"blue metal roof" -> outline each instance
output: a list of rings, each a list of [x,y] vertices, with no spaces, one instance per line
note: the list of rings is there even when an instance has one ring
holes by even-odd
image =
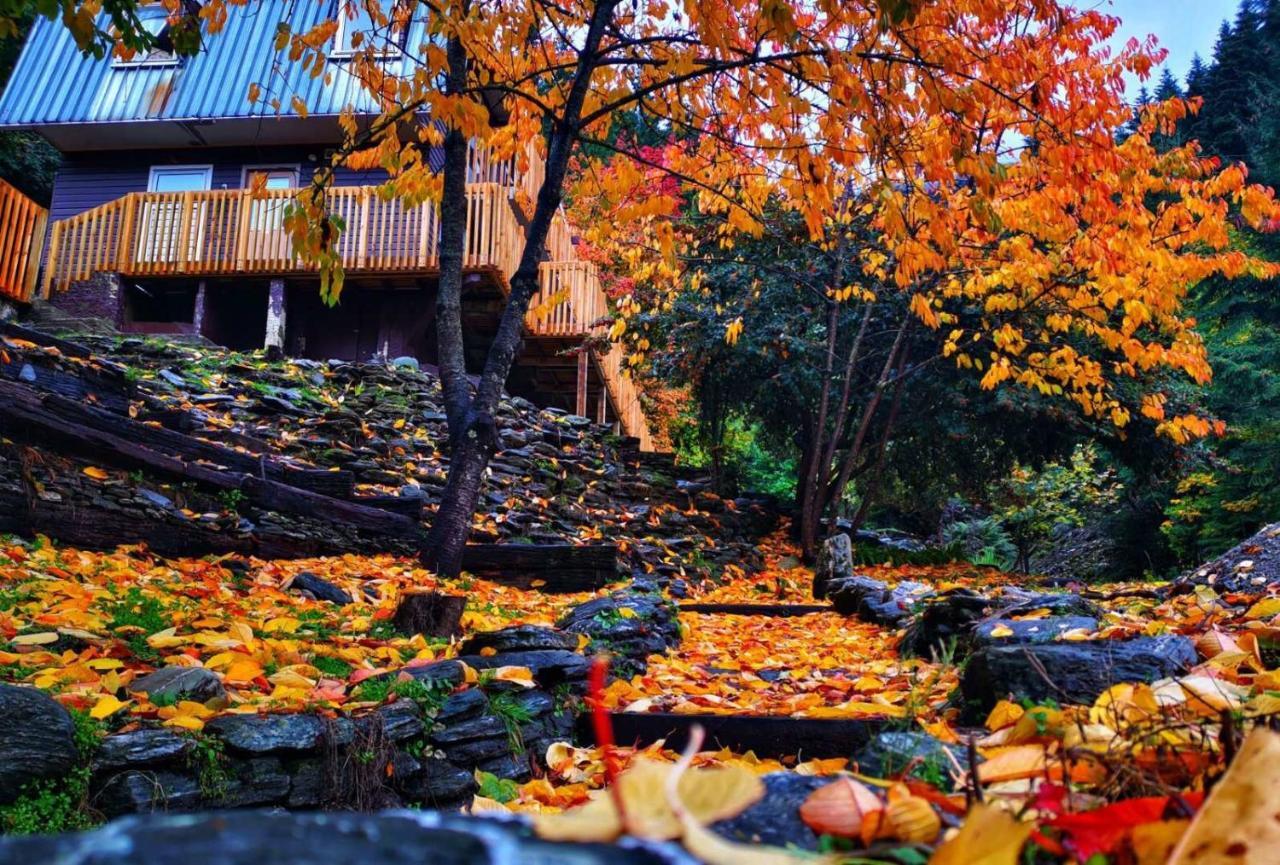
[[[262,0],[241,6],[228,5],[226,26],[217,35],[206,37],[202,53],[169,65],[113,65],[112,60],[83,57],[63,24],[38,17],[0,102],[0,127],[54,124],[114,123],[159,120],[171,121],[274,118],[278,111],[267,102],[272,96],[280,98],[279,117],[297,117],[289,99],[295,94],[303,99],[311,116],[337,115],[348,104],[363,113],[375,113],[376,105],[343,60],[329,59],[325,75],[314,78],[273,48],[278,21],[287,20],[294,33],[303,33],[322,20],[335,16],[338,0]],[[427,40],[425,16],[413,22],[405,42],[408,51],[413,52]],[[410,75],[416,63],[404,55],[386,60],[390,72]],[[255,105],[247,100],[248,87],[256,81],[264,93]],[[163,7],[143,7],[159,15],[165,15]],[[98,23],[107,27],[105,14]]]

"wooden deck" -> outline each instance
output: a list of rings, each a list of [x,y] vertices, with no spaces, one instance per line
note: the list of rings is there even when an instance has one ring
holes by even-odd
[[[36,289],[38,268],[48,217],[48,211],[36,203],[5,181],[0,180],[0,296],[23,302],[30,301]]]
[[[135,192],[52,225],[43,288],[46,297],[104,271],[131,277],[211,277],[237,275],[283,276],[314,273],[318,266],[295,255],[283,227],[284,210],[297,190],[221,190],[174,193]],[[336,250],[348,275],[437,275],[439,270],[439,208],[433,201],[411,208],[380,196],[376,186],[332,187],[326,192],[329,212],[343,223]],[[511,161],[495,161],[473,151],[468,189],[468,217],[464,266],[468,272],[489,274],[506,292],[526,241],[520,215],[529,215],[542,168],[535,159],[525,174],[514,171]],[[602,336],[609,310],[595,263],[577,259],[569,223],[558,213],[548,239],[548,260],[540,266],[540,287],[525,322],[531,336],[558,337]],[[652,446],[637,387],[624,372],[622,348],[611,344],[607,351],[592,349],[590,354],[625,434],[639,438],[644,451]]]

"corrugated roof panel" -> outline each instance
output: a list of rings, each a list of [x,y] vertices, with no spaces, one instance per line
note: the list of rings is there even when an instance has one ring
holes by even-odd
[[[273,95],[280,99],[279,117],[297,116],[289,102],[292,95],[301,96],[311,115],[334,115],[350,104],[363,112],[375,111],[375,102],[348,71],[346,61],[330,59],[325,75],[314,79],[274,50],[273,41],[278,22],[286,18],[295,32],[303,32],[336,13],[337,0],[263,0],[258,3],[229,7],[225,30],[207,39],[204,51],[175,65],[114,65],[109,58],[98,60],[82,56],[68,31],[60,23],[37,19],[5,92],[0,99],[0,126],[24,126],[44,124],[277,117],[277,111],[266,102]],[[416,47],[426,39],[426,21],[420,17],[413,23],[405,45]],[[395,72],[410,74],[415,64],[411,58],[399,57],[387,61]],[[246,97],[251,82],[260,84],[266,97],[254,106]]]

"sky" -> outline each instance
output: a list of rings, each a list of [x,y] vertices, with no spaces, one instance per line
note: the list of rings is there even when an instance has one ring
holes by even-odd
[[[1152,33],[1158,38],[1159,45],[1170,52],[1166,64],[1182,84],[1193,57],[1197,52],[1206,62],[1211,57],[1219,26],[1224,19],[1233,19],[1240,0],[1075,0],[1075,5],[1081,8],[1096,8],[1100,11],[1121,18],[1123,23],[1113,38],[1120,46],[1131,37],[1143,38]],[[1148,83],[1152,88],[1159,74],[1158,70]]]

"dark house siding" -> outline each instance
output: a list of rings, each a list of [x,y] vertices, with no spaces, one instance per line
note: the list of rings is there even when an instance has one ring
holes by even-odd
[[[146,191],[151,167],[161,165],[212,164],[212,189],[240,189],[244,167],[264,165],[300,165],[300,182],[305,184],[324,159],[323,149],[318,147],[265,148],[246,147],[160,151],[127,151],[66,154],[56,176],[50,209],[50,221],[65,219],[119,198],[128,193]],[[386,179],[385,173],[378,171],[356,172],[340,167],[335,174],[336,182],[343,186],[381,183]]]

